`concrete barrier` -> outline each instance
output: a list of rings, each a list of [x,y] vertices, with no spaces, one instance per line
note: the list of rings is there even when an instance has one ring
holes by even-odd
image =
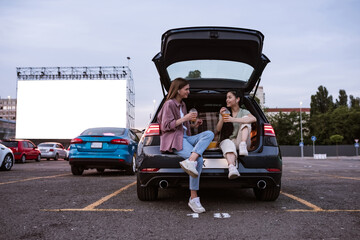
[[[327,158],[327,154],[315,154],[313,155],[314,159],[326,159]]]

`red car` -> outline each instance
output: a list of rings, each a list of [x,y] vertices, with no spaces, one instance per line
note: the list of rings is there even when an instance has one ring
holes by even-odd
[[[2,144],[6,146],[12,150],[16,161],[20,161],[21,163],[25,163],[26,160],[33,160],[40,161],[41,159],[41,154],[39,150],[36,145],[32,142],[28,140],[4,140],[3,139]]]

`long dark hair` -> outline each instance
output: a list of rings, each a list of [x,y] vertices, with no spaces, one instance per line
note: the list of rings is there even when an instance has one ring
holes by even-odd
[[[166,100],[168,100],[174,98],[175,98],[178,93],[178,90],[182,89],[184,87],[189,84],[189,81],[185,79],[181,78],[175,78],[171,83],[168,94]]]

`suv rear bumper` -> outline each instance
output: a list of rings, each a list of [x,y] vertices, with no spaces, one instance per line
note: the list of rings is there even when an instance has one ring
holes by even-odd
[[[200,176],[200,187],[212,187],[210,188],[222,187],[252,188],[257,187],[259,183],[263,184],[265,182],[266,186],[279,186],[281,182],[281,172],[271,173],[241,173],[241,176],[239,178],[231,180],[228,179],[228,170],[222,169],[217,170],[219,171],[207,171],[208,169],[204,169]],[[159,173],[139,172],[137,173],[142,187],[146,187],[151,186],[155,186],[159,187],[161,181],[166,181],[166,185],[169,187],[187,187],[189,183],[189,176],[180,169],[173,169],[179,171],[170,173],[163,172]]]

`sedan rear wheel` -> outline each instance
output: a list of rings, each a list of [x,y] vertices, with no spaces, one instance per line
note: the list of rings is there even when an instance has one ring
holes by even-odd
[[[39,154],[36,159],[37,162],[40,162],[41,160],[41,155]]]
[[[55,162],[56,161],[60,158],[59,157],[58,153],[57,153],[54,158]]]
[[[82,175],[84,170],[83,168],[74,166],[71,166],[71,170],[73,175]]]
[[[4,159],[3,163],[1,167],[1,171],[2,170],[8,171],[11,170],[11,169],[13,165],[13,157],[9,154],[7,154]]]
[[[139,199],[139,200],[144,201],[153,201],[157,199],[158,195],[158,188],[153,186],[149,186],[145,187],[141,186],[140,180],[139,179],[139,175],[137,175],[137,195]]]
[[[22,155],[21,159],[21,163],[25,163],[26,162],[26,158],[25,154],[23,155]]]
[[[126,174],[130,175],[134,175],[136,171],[135,158],[136,160],[135,153],[132,159],[131,164],[131,165],[127,167],[126,172]]]

